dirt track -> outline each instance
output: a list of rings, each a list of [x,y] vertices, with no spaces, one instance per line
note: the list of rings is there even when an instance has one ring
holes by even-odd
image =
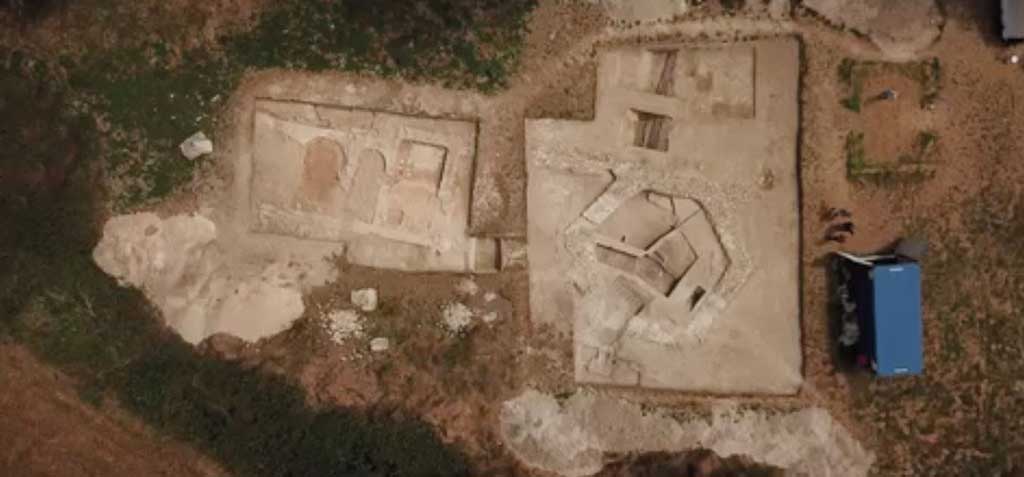
[[[60,477],[73,475],[120,476],[172,476],[209,477],[227,475],[216,464],[187,446],[164,436],[160,436],[124,411],[108,406],[95,407],[81,401],[72,381],[61,373],[41,363],[25,349],[14,345],[2,343],[0,349],[0,407],[0,475],[38,477]]]

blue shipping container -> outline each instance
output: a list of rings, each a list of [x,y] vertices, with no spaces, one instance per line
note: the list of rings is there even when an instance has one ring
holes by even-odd
[[[920,265],[916,262],[899,260],[886,260],[866,266],[853,264],[853,292],[857,305],[858,317],[864,337],[862,349],[867,355],[877,375],[884,376],[917,375],[923,371],[923,339],[921,285]]]

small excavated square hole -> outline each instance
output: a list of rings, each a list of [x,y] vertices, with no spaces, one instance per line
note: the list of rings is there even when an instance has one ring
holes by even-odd
[[[648,83],[648,89],[653,93],[664,96],[675,96],[675,83],[677,59],[679,50],[672,50],[650,50],[652,68],[649,74]]]
[[[435,192],[440,188],[443,178],[447,149],[442,146],[414,141],[404,140],[399,147],[399,159],[403,168],[402,175],[408,180],[422,185]]]
[[[672,118],[662,115],[639,111],[633,111],[634,133],[633,145],[639,147],[661,151],[668,151],[669,143],[669,137],[672,126]]]

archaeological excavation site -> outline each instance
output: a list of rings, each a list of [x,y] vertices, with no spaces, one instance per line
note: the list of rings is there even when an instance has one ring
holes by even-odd
[[[1014,217],[1023,169],[986,158],[1017,154],[1022,45],[1003,43],[988,20],[1003,12],[995,2],[780,0],[518,0],[506,2],[215,1],[208,5],[140,3],[99,7],[73,2],[35,10],[0,2],[3,33],[0,111],[13,115],[20,157],[40,157],[38,163],[0,162],[1,200],[11,224],[0,236],[1,279],[0,384],[18,391],[0,402],[0,450],[0,475],[391,476],[773,476],[1020,475],[1024,466],[1019,416],[1024,325],[1007,324],[1024,299],[1014,278],[987,271],[1016,265],[1021,234],[1001,217]],[[885,294],[883,275],[907,269],[921,274],[904,292]],[[917,320],[909,344],[884,335],[910,314]],[[912,295],[914,308],[886,315],[885,303]],[[104,33],[84,25],[124,17]],[[977,289],[997,275],[1005,287]]]

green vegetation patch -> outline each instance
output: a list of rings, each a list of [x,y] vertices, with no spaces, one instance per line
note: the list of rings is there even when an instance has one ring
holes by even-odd
[[[746,0],[720,0],[720,3],[723,10],[730,13],[735,13],[743,9],[746,4]]]
[[[895,185],[921,182],[935,176],[934,164],[927,160],[938,140],[937,135],[930,131],[924,131],[919,133],[912,147],[911,153],[901,155],[896,161],[870,161],[866,156],[864,144],[864,133],[851,131],[847,136],[844,148],[846,160],[846,169],[848,179],[860,182],[869,182],[879,185]]]
[[[0,9],[6,10],[12,14],[14,18],[24,23],[29,23],[37,21],[43,18],[64,6],[69,0],[0,0]]]
[[[95,132],[90,118],[65,107],[66,94],[58,81],[33,81],[32,78],[51,78],[55,75],[47,65],[19,52],[4,51],[0,48],[0,109],[6,113],[0,120],[0,181],[0,201],[25,201],[29,196],[42,191],[59,189],[62,185],[65,177],[80,161],[94,157]]]
[[[80,55],[70,55],[62,60],[77,96],[111,126],[107,137],[109,173],[115,184],[115,205],[124,210],[164,197],[189,181],[204,161],[185,161],[176,146],[199,129],[213,135],[220,107],[246,71],[274,68],[354,72],[419,81],[436,81],[446,86],[492,92],[504,87],[518,59],[525,34],[525,22],[536,0],[436,0],[409,2],[394,0],[346,0],[328,1],[284,0],[268,8],[250,30],[227,33],[211,45],[179,52],[166,40],[158,37],[144,44]],[[116,23],[118,16],[103,16],[96,19]]]
[[[864,134],[860,132],[851,132],[847,135],[845,147],[847,170],[848,176],[855,177],[861,174],[868,166],[866,161],[863,141],[864,139]]]
[[[919,131],[913,143],[908,145],[908,151],[894,158],[868,158],[864,148],[865,132],[850,131],[847,135],[844,151],[848,179],[863,183],[868,182],[878,185],[895,185],[919,183],[935,176],[935,165],[930,159],[938,141],[938,136],[932,131]],[[921,108],[929,108],[936,102],[941,86],[941,66],[938,59],[905,63],[892,63],[869,61],[858,61],[847,58],[841,61],[837,69],[839,82],[847,95],[839,101],[843,107],[856,113],[875,102],[884,100],[883,95],[864,97],[864,85],[868,78],[881,73],[895,73],[914,80],[919,86]]]
[[[520,52],[527,15],[535,4],[535,0],[436,0],[412,2],[400,0],[347,0],[328,2],[289,0],[263,14],[257,26],[252,31],[224,38],[228,62],[253,68],[297,68],[317,71],[331,69],[372,73],[388,76],[398,75],[405,78],[438,80],[447,86],[492,91],[504,86]]]
[[[205,131],[209,134],[216,129],[215,121],[219,106],[234,89],[242,71],[219,57],[201,51],[191,52],[181,58],[174,58],[168,50],[154,46],[119,50],[112,53],[104,52],[82,58],[70,71],[70,87],[112,128],[105,137],[107,174],[115,185],[115,207],[130,208],[166,196],[191,179],[195,169],[204,164],[203,158],[190,162],[181,155],[178,145],[195,131]]]
[[[859,182],[869,182],[881,185],[894,185],[920,182],[932,178],[935,173],[934,164],[928,160],[938,140],[938,136],[933,131],[923,131],[918,134],[911,149],[911,153],[901,155],[896,161],[870,161],[866,156],[864,144],[864,132],[850,131],[847,136],[844,148],[846,163],[847,178]]]

